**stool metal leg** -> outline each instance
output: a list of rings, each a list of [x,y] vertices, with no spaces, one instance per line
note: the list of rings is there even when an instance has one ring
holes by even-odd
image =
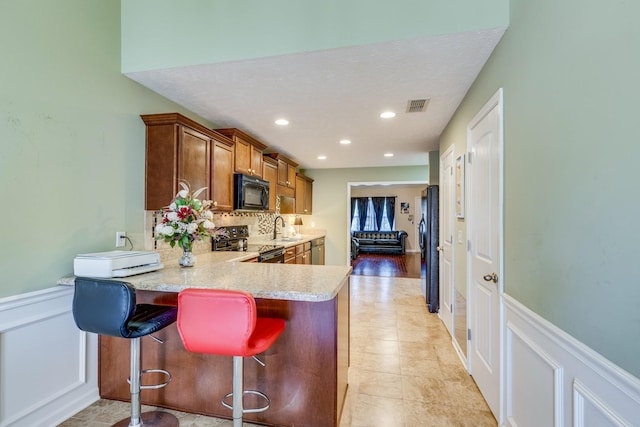
[[[243,388],[243,356],[234,356],[233,359],[233,427],[242,427],[243,405],[243,397],[244,393]]]
[[[232,410],[233,418],[233,427],[242,427],[242,416],[246,413],[254,413],[266,411],[270,406],[270,400],[264,393],[254,390],[243,390],[243,363],[244,357],[240,356],[233,356],[233,388],[232,392],[227,394],[222,398],[221,402],[224,407]],[[266,405],[261,407],[245,409],[243,403],[243,396],[246,394],[250,394],[255,395],[263,399]],[[231,397],[232,399],[232,405],[228,404],[226,400]],[[265,364],[254,356],[254,357],[262,366],[266,366]]]
[[[140,337],[130,339],[131,343],[130,354],[130,375],[129,379],[131,398],[131,416],[116,423],[111,427],[176,427],[179,425],[176,417],[172,414],[162,411],[154,411],[141,413],[141,409],[140,390],[146,388],[159,388],[156,386],[141,386],[141,376],[143,372],[141,366]],[[169,375],[167,371],[153,370],[150,372],[163,372]],[[160,387],[165,386],[168,382],[158,386]]]

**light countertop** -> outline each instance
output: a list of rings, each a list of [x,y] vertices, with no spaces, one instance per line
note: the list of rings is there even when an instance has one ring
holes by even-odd
[[[118,279],[132,284],[136,289],[169,292],[178,292],[186,288],[205,288],[235,290],[241,290],[249,292],[256,298],[319,302],[333,299],[348,279],[352,269],[348,266],[302,265],[241,262],[259,255],[255,252],[211,252],[196,255],[197,259],[194,267],[184,268],[178,267],[177,259],[166,261],[163,269],[153,272]],[[74,276],[67,276],[58,280],[58,285],[74,285]],[[284,246],[299,244],[302,241],[283,242]]]

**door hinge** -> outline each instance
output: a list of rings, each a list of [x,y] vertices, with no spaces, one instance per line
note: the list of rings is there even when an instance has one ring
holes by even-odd
[[[467,240],[467,251],[470,252],[471,250],[471,244],[470,240]]]
[[[469,328],[467,331],[467,337],[468,341],[471,341],[471,331]]]
[[[472,152],[469,152],[468,155],[468,163],[471,164],[472,162]]]

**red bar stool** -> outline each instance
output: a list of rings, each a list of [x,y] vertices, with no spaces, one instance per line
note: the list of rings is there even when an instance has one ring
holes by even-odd
[[[233,391],[223,397],[222,404],[233,411],[233,427],[242,427],[242,414],[247,413],[263,412],[269,408],[270,402],[267,396],[256,390],[243,391],[243,357],[252,357],[267,350],[283,332],[285,325],[284,319],[270,318],[258,318],[255,301],[249,292],[190,288],[181,291],[178,297],[178,310],[177,327],[185,348],[192,352],[233,356]],[[243,394],[256,394],[266,401],[266,406],[254,409],[244,409],[243,404]],[[224,400],[233,395],[232,405],[227,404]],[[263,367],[263,363],[256,359]]]

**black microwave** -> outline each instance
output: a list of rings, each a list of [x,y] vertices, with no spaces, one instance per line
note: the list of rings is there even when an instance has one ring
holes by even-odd
[[[242,210],[263,211],[269,209],[269,182],[259,178],[243,174],[236,173],[234,176],[234,210]]]

